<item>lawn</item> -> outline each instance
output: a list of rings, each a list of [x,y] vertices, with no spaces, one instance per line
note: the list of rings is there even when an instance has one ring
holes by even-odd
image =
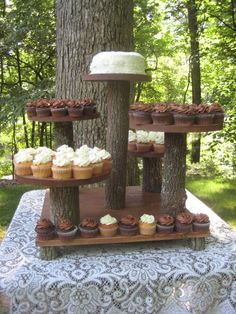
[[[227,180],[211,178],[206,178],[188,177],[186,185],[187,189],[200,199],[217,213],[221,217],[227,222],[234,228],[236,229],[236,179],[232,180]],[[26,192],[37,188],[27,185],[8,185],[0,188],[0,241],[3,237],[8,226],[16,209],[22,194]]]
[[[191,178],[187,178],[186,188],[211,208],[223,219],[228,223],[236,230],[236,179],[232,180],[226,180],[218,178],[199,178],[195,177],[193,178],[189,177]]]

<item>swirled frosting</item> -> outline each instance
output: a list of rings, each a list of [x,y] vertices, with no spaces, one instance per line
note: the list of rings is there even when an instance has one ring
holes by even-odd
[[[109,214],[106,215],[100,218],[100,223],[103,224],[108,225],[115,224],[117,223],[117,219],[114,217],[113,217]]]
[[[161,225],[168,226],[173,225],[174,221],[174,218],[171,216],[167,214],[162,214],[164,215],[160,215],[158,218],[158,223]]]
[[[52,161],[52,158],[50,154],[49,153],[45,153],[43,152],[39,154],[36,154],[34,158],[33,163],[35,165],[45,164]]]
[[[91,164],[97,163],[102,161],[102,159],[97,152],[91,151],[90,151],[89,155],[89,159]]]
[[[149,139],[148,132],[144,131],[140,130],[142,131],[137,131],[137,142],[140,143],[149,143]]]
[[[41,147],[38,147],[36,150],[36,154],[45,153],[50,154],[52,156],[56,153],[51,149],[47,147],[43,147],[45,146]]]
[[[60,229],[62,231],[68,231],[72,230],[75,226],[74,225],[71,221],[70,219],[62,217],[61,216],[58,220],[57,226],[59,230]]]
[[[92,218],[84,218],[81,223],[80,226],[84,228],[93,229],[97,228],[98,226],[98,222]]]
[[[130,130],[129,129],[128,140],[129,142],[133,142],[136,141],[136,133],[134,131]]]
[[[143,223],[151,224],[155,223],[155,217],[152,215],[144,214],[140,217],[140,221]]]
[[[130,226],[134,226],[138,224],[138,219],[135,217],[131,215],[128,215],[126,216],[122,218],[121,217],[120,223],[124,225]]]
[[[47,230],[47,229],[49,230],[54,229],[54,225],[53,224],[49,219],[43,218],[39,220],[38,219],[35,230]]]
[[[193,221],[199,223],[209,223],[209,218],[206,214],[200,213],[199,214],[195,214],[193,217]]]
[[[191,224],[193,220],[193,215],[186,211],[182,212],[179,212],[176,216],[176,221],[177,219],[180,223],[185,224]]]
[[[58,152],[64,152],[68,153],[69,152],[73,152],[74,154],[74,149],[73,148],[68,146],[69,145],[63,144],[65,145],[62,145],[55,150]]]
[[[35,155],[36,153],[36,149],[31,147],[27,148],[26,148],[23,150],[27,153],[32,154],[30,155]]]
[[[154,112],[161,113],[170,111],[168,110],[170,109],[168,104],[166,103],[155,103],[153,108],[154,110]]]
[[[194,113],[193,108],[189,105],[177,105],[175,104],[170,106],[171,110],[172,111],[176,113],[185,114],[192,114]]]
[[[30,154],[24,151],[22,151],[18,152],[16,155],[15,153],[14,159],[16,163],[22,163],[29,162],[33,160],[33,156]]]
[[[89,156],[82,156],[74,158],[73,162],[75,166],[84,167],[86,167],[90,165],[91,163],[89,159]]]
[[[214,112],[212,113],[217,112],[223,113],[224,111],[223,107],[222,107],[217,103],[212,103],[209,107],[209,112]]]
[[[111,154],[107,151],[104,149],[103,149],[99,151],[98,154],[102,160],[110,159],[111,158]]]
[[[81,155],[85,155],[89,154],[89,153],[91,149],[92,148],[90,148],[86,145],[81,146],[80,148],[76,149],[76,155],[80,156]]]
[[[56,157],[53,161],[53,165],[60,167],[67,166],[71,164],[71,158],[64,153],[58,153],[57,152]]]

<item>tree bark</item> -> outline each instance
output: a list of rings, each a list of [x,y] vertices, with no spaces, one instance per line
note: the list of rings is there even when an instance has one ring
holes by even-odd
[[[200,64],[199,41],[198,27],[197,14],[197,8],[195,0],[188,0],[187,4],[188,14],[188,25],[190,37],[191,51],[191,68],[192,90],[192,102],[196,104],[201,104],[201,75]],[[192,142],[191,163],[195,163],[200,161],[200,151],[201,139],[200,134],[195,134],[195,138]]]
[[[161,194],[161,212],[170,214],[175,216],[179,212],[185,209],[186,196],[185,185],[186,163],[186,134],[174,133],[165,133],[165,145],[164,166],[162,187]]]
[[[128,157],[127,162],[127,186],[133,186],[140,185],[140,171],[138,166],[139,158],[133,157]]]
[[[107,150],[111,153],[113,162],[111,175],[109,180],[107,180],[105,191],[106,199],[106,204],[108,208],[116,209],[125,208],[126,173],[127,155],[128,138],[129,120],[128,116],[130,83],[126,81],[112,81],[108,83],[108,117],[107,140]]]
[[[159,193],[161,192],[162,178],[162,162],[161,158],[143,158],[143,177],[142,190],[145,192],[152,192]]]

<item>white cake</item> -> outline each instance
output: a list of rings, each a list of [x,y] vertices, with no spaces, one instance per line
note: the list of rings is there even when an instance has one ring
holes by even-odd
[[[106,51],[108,52],[101,52],[95,55],[92,60],[90,67],[90,74],[104,74],[112,73],[135,74],[145,74],[145,62],[144,58],[141,54],[134,52]]]

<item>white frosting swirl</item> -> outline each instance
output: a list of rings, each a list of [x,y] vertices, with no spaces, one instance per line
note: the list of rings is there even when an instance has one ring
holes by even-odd
[[[117,223],[117,219],[114,217],[113,217],[109,214],[106,215],[100,218],[100,223],[102,224],[109,225]]]
[[[35,149],[31,147],[24,149],[25,152],[31,154],[31,155],[35,155],[36,153],[36,149]]]
[[[14,158],[16,163],[20,163],[29,162],[33,160],[33,156],[30,154],[24,151],[22,151],[18,152],[17,154],[15,154]]]
[[[77,156],[81,155],[82,153],[82,155],[86,154],[90,154],[89,153],[91,149],[92,148],[90,148],[86,145],[81,146],[80,148],[76,149],[76,152],[75,152]]]
[[[144,214],[140,217],[140,221],[143,223],[151,224],[155,223],[155,217],[152,215]]]
[[[101,149],[98,153],[98,154],[102,160],[110,159],[111,158],[111,154],[107,151],[104,149],[102,151]]]
[[[65,145],[60,145],[62,146],[58,147],[56,151],[59,152],[74,153],[74,149],[72,147],[68,147],[70,146],[63,144]]]
[[[35,155],[33,162],[34,166],[35,165],[45,164],[52,161],[52,158],[50,153],[41,152],[40,154]]]
[[[86,156],[79,156],[81,157],[76,157],[74,160],[74,165],[81,167],[86,167],[90,165],[91,163],[88,157],[86,159]]]
[[[91,164],[97,163],[102,161],[101,157],[97,154],[99,153],[95,153],[94,151],[92,151],[89,153],[89,157],[90,163],[93,163]]]
[[[56,166],[60,167],[67,166],[71,164],[71,159],[64,153],[58,153],[57,152],[56,157],[53,161],[53,164]]]
[[[38,147],[36,150],[36,154],[42,154],[40,153],[49,154],[52,156],[55,155],[55,152],[51,149],[47,147]]]
[[[129,130],[128,140],[129,142],[133,142],[136,141],[136,137],[137,137],[135,132],[134,132],[131,130]]]
[[[148,133],[148,138],[150,142],[155,142],[158,137],[158,132],[152,132],[152,131]]]
[[[144,131],[137,131],[137,142],[140,143],[149,143],[149,141],[148,132]]]
[[[157,133],[158,135],[155,141],[157,145],[158,144],[164,144],[164,132],[159,132]]]

